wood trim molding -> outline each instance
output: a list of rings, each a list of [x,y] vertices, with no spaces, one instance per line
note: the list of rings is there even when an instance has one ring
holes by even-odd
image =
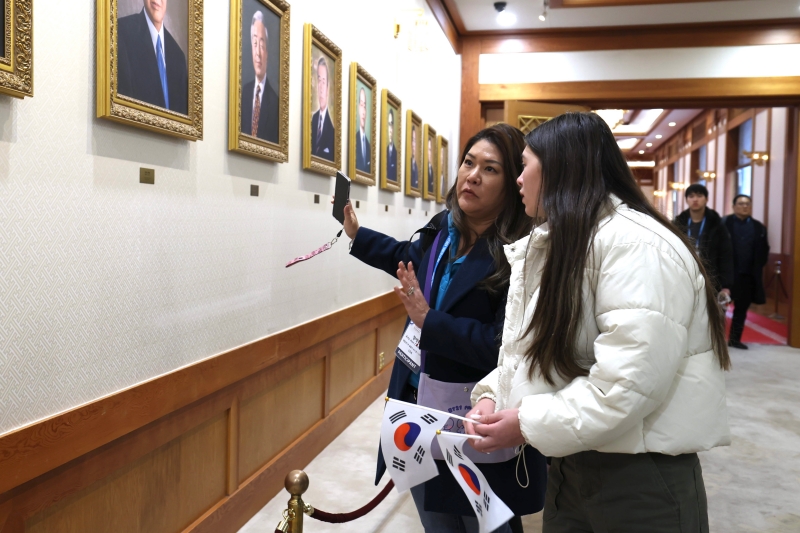
[[[648,5],[686,3],[694,3],[714,1],[724,1],[722,0],[550,0],[549,4],[552,9],[565,8],[599,7],[635,6]]]
[[[763,106],[768,107],[797,104],[800,99],[800,77],[773,77],[769,78],[721,78],[629,80],[564,82],[517,84],[480,84],[478,97],[482,101],[528,100],[546,102],[575,103],[597,107],[623,102],[630,107],[644,107],[656,102],[661,107],[722,107],[732,102],[741,107]],[[462,98],[465,90],[462,83]]]
[[[390,292],[213,357],[0,436],[0,502],[4,493],[170,414],[329,339],[353,327],[388,312],[396,312],[401,305],[396,296]],[[230,409],[233,401],[229,398],[226,409]]]

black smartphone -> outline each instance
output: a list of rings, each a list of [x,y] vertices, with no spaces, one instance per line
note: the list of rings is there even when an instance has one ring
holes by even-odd
[[[332,213],[333,217],[343,225],[344,225],[344,208],[349,199],[351,180],[342,173],[337,171],[336,177],[335,196]]]

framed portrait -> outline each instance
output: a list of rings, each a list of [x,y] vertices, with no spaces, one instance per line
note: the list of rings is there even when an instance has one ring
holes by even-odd
[[[304,24],[304,59],[303,64],[304,74],[303,93],[303,168],[332,176],[342,168],[341,156],[342,50],[311,24]]]
[[[350,111],[348,153],[348,174],[353,181],[368,185],[375,185],[377,160],[376,155],[376,119],[377,101],[376,97],[377,87],[376,80],[361,66],[354,62],[350,65]]]
[[[194,140],[202,139],[203,113],[203,0],[97,0],[97,116],[162,133]]]
[[[437,139],[437,146],[438,160],[437,165],[439,178],[438,179],[438,185],[436,199],[437,202],[443,204],[446,202],[446,198],[449,191],[449,181],[448,150],[448,141],[440,135]]]
[[[380,183],[381,189],[397,192],[401,190],[400,173],[402,159],[401,155],[402,135],[402,108],[401,101],[387,89],[383,89],[381,97],[381,160]]]
[[[33,37],[32,33],[33,19],[32,8],[33,0],[0,0],[0,13],[3,23],[3,37],[0,41],[0,92],[20,98],[33,95]]]
[[[436,147],[437,145],[437,138],[436,131],[429,125],[425,123],[423,131],[423,187],[422,196],[424,200],[436,200],[438,188],[437,157]]]
[[[413,197],[418,197],[422,195],[422,156],[423,130],[421,118],[411,110],[408,109],[406,119],[406,149],[405,172],[405,195]]]
[[[289,57],[289,38],[290,6],[285,0],[231,0],[230,30],[229,91],[229,127],[228,146],[229,150],[279,162],[288,162]]]

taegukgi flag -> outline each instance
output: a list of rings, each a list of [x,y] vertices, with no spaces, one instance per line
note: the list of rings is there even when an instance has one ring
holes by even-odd
[[[436,433],[448,420],[447,416],[426,410],[411,404],[391,400],[386,402],[381,429],[381,447],[387,469],[399,492],[403,492],[438,475],[438,470],[431,453],[431,444]]]
[[[495,530],[505,524],[513,517],[513,513],[493,492],[482,473],[463,451],[463,446],[468,445],[463,437],[444,432],[437,435],[438,442],[444,454],[447,465],[469,500],[479,522],[480,533],[488,533]]]

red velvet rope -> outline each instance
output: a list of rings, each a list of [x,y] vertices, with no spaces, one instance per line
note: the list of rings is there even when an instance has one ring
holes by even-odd
[[[394,483],[391,479],[381,492],[370,502],[358,510],[348,513],[328,513],[315,508],[310,517],[323,522],[332,523],[342,523],[351,521],[362,517],[371,511],[384,500],[394,486]]]

